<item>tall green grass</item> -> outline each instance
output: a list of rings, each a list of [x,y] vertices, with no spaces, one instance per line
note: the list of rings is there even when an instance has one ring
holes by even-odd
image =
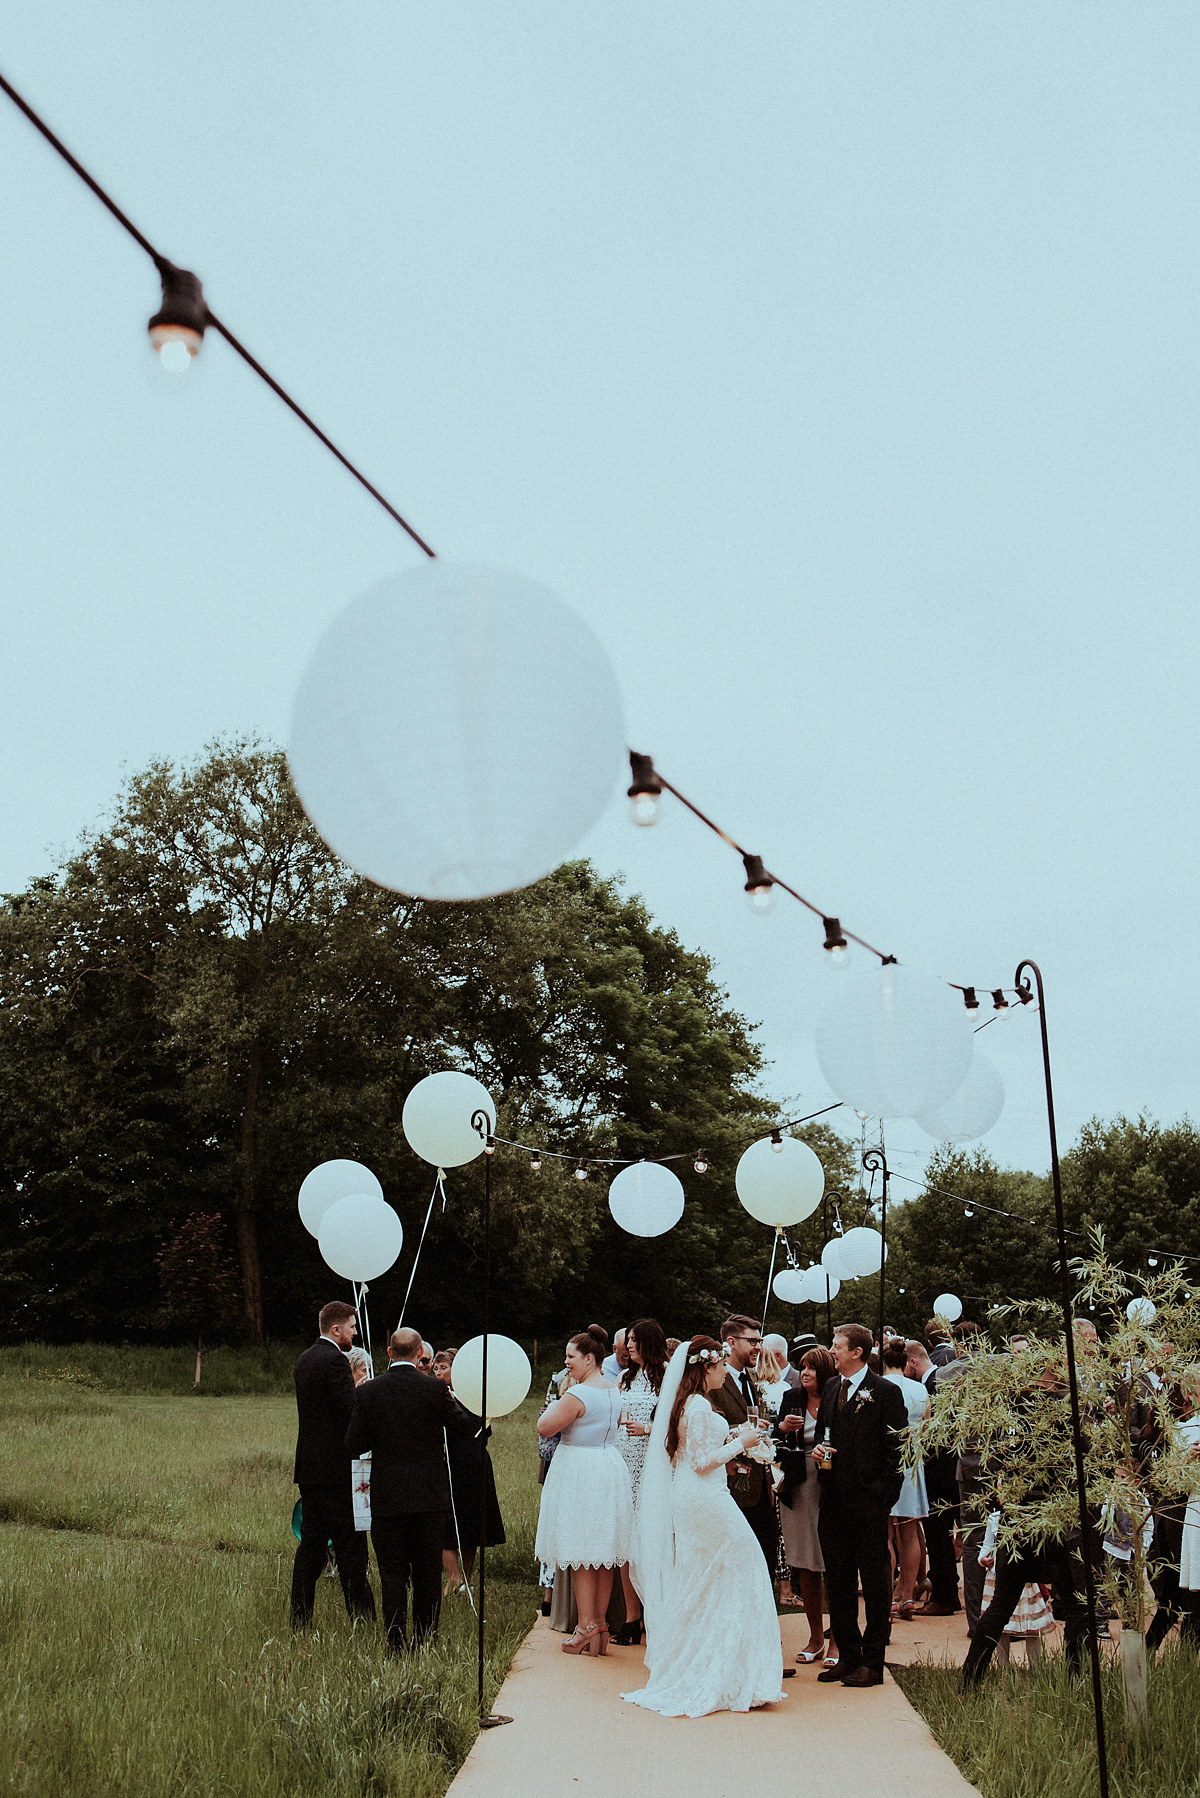
[[[295,1409],[291,1396],[216,1397],[198,1406],[185,1395],[128,1390],[154,1377],[156,1350],[110,1351],[86,1362],[77,1348],[22,1363],[19,1350],[0,1358],[0,1766],[8,1791],[57,1798],[248,1795],[404,1794],[404,1798],[440,1798],[475,1736],[475,1621],[464,1599],[445,1604],[438,1643],[397,1661],[385,1659],[380,1626],[350,1625],[336,1581],[320,1581],[314,1631],[294,1637],[289,1622]],[[488,1554],[488,1698],[492,1697],[536,1611],[536,1449],[531,1424],[541,1398],[537,1385],[523,1410],[497,1424],[492,1447],[509,1542]],[[41,1367],[72,1370],[101,1385],[38,1375]]]
[[[1031,1668],[992,1669],[977,1689],[963,1694],[960,1673],[918,1664],[895,1672],[895,1679],[945,1751],[986,1798],[1096,1798],[1098,1783],[1090,1675],[1072,1682],[1061,1654],[1046,1656]],[[1119,1665],[1106,1655],[1103,1668],[1105,1723],[1112,1798],[1195,1798],[1200,1789],[1200,1682],[1196,1654],[1172,1642],[1149,1677],[1149,1728],[1141,1738],[1126,1727]]]
[[[30,1343],[0,1348],[0,1382],[10,1378],[118,1392],[169,1394],[199,1397],[286,1394],[293,1392],[292,1369],[305,1342],[274,1342],[260,1348],[214,1347],[203,1352],[201,1386],[194,1385],[195,1350],[186,1344],[156,1347],[87,1343],[59,1346]]]

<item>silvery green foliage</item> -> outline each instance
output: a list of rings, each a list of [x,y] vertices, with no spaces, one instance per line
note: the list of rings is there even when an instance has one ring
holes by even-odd
[[[1200,1487],[1200,1465],[1178,1438],[1172,1401],[1185,1394],[1185,1414],[1200,1403],[1200,1309],[1181,1263],[1144,1277],[1128,1274],[1108,1258],[1102,1234],[1095,1232],[1089,1255],[1070,1261],[1076,1318],[1093,1317],[1101,1334],[1097,1344],[1075,1337],[1087,1497],[1098,1535],[1116,1533],[1133,1551],[1129,1562],[1107,1561],[1101,1591],[1123,1624],[1142,1630],[1146,1621],[1148,1552],[1142,1540],[1156,1508]],[[998,1544],[1077,1537],[1080,1523],[1061,1309],[1042,1300],[994,1306],[988,1317],[997,1339],[1027,1333],[1028,1347],[1014,1354],[985,1345],[966,1353],[940,1382],[934,1403],[905,1450],[909,1463],[936,1449],[983,1453],[980,1478],[987,1507],[1001,1510]],[[1149,1327],[1126,1317],[1129,1299],[1145,1295],[1157,1313]]]

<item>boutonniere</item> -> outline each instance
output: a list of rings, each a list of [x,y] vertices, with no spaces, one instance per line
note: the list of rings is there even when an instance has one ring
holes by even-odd
[[[873,1393],[864,1387],[859,1392],[856,1396],[856,1408],[866,1404],[870,1404],[874,1402]]]

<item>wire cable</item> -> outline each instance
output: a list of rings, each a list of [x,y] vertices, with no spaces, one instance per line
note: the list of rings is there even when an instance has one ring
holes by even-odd
[[[207,310],[207,322],[313,434],[430,559],[436,559],[436,553],[400,513],[274,377],[260,363],[218,316]],[[6,94],[65,162],[107,209],[138,246],[150,257],[159,273],[173,270],[176,266],[162,255],[10,82],[0,72],[0,91]]]

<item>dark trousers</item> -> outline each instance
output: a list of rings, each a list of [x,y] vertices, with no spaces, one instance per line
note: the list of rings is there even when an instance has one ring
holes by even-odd
[[[973,1636],[978,1625],[982,1609],[982,1597],[987,1571],[980,1565],[979,1555],[986,1533],[985,1503],[980,1490],[980,1479],[977,1471],[963,1469],[961,1461],[958,1481],[960,1527],[962,1543],[962,1589],[969,1636]]]
[[[348,1614],[375,1617],[375,1604],[368,1577],[368,1549],[366,1533],[355,1531],[350,1471],[348,1465],[344,1479],[333,1483],[303,1484],[299,1487],[302,1506],[301,1535],[294,1560],[291,1602],[292,1622],[305,1625],[312,1619],[316,1584],[326,1564],[328,1542],[333,1542],[339,1576]]]
[[[861,1663],[881,1672],[890,1635],[892,1573],[888,1545],[888,1506],[883,1500],[859,1494],[844,1495],[831,1487],[822,1492],[818,1531],[828,1585],[830,1630],[838,1646],[840,1668],[850,1672]],[[858,1589],[860,1580],[866,1613],[865,1630],[860,1630],[858,1618]]]
[[[403,1514],[373,1519],[371,1533],[380,1577],[382,1610],[389,1648],[396,1652],[405,1647],[409,1588],[411,1582],[413,1605],[413,1639],[416,1646],[436,1633],[440,1611],[442,1576],[442,1550],[447,1519],[441,1511]]]
[[[965,1685],[980,1679],[1027,1583],[1034,1582],[1050,1586],[1065,1623],[1065,1646],[1071,1673],[1079,1674],[1088,1625],[1086,1603],[1077,1585],[1071,1545],[1051,1541],[1042,1546],[999,1551],[996,1559],[994,1597],[981,1616],[973,1634],[963,1670]]]
[[[930,1510],[924,1526],[932,1600],[935,1605],[959,1609],[958,1568],[954,1550],[953,1533],[958,1503],[958,1487],[955,1473],[956,1457],[933,1457],[925,1461],[924,1470]]]
[[[778,1572],[779,1549],[779,1524],[773,1495],[765,1480],[763,1490],[757,1502],[751,1507],[740,1507],[756,1538],[765,1558],[770,1577],[774,1580]]]

